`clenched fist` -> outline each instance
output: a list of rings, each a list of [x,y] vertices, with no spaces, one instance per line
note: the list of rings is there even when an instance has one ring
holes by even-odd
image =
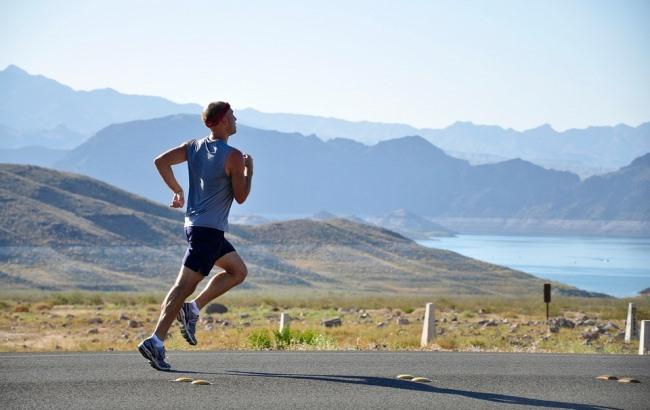
[[[246,170],[246,175],[252,175],[253,171],[253,160],[252,156],[248,154],[244,154],[244,158]]]
[[[184,199],[184,194],[182,190],[175,193],[174,194],[170,207],[175,208],[182,208],[184,205],[185,200]]]

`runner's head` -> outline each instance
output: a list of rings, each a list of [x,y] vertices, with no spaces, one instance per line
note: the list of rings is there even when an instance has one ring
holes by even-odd
[[[236,133],[236,119],[229,103],[221,101],[216,102],[212,102],[207,105],[202,112],[202,118],[206,126],[215,132],[215,128],[219,130],[224,131],[229,135]]]

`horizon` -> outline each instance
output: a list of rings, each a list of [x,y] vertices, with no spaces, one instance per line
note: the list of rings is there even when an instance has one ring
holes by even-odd
[[[583,128],[570,128],[563,130],[558,130],[548,123],[540,124],[531,128],[519,129],[504,126],[500,124],[491,124],[477,123],[470,121],[457,120],[447,125],[440,128],[432,128],[428,127],[420,128],[412,124],[402,123],[393,123],[377,121],[372,121],[364,119],[358,120],[353,120],[325,115],[319,115],[308,113],[262,111],[254,107],[244,107],[242,108],[235,108],[235,112],[243,110],[252,110],[263,114],[278,115],[291,115],[311,117],[316,117],[328,119],[339,120],[354,123],[373,123],[387,125],[400,125],[412,127],[421,130],[433,129],[434,130],[440,130],[452,127],[461,124],[468,124],[479,127],[497,127],[507,131],[513,131],[523,133],[533,130],[545,127],[550,127],[554,132],[563,133],[575,130],[583,130],[591,128],[614,128],[620,126],[624,126],[632,128],[637,128],[645,124],[650,123],[650,119],[641,122],[635,125],[620,122],[615,124],[595,125],[588,125]],[[193,104],[202,105],[196,102],[182,102],[174,101],[162,95],[153,95],[133,94],[125,93],[112,87],[107,87],[91,89],[77,89],[67,84],[62,83],[56,79],[48,77],[39,73],[32,73],[21,67],[15,64],[9,64],[1,71],[3,72],[11,68],[17,69],[31,76],[42,77],[69,88],[76,92],[88,92],[106,90],[110,90],[123,95],[136,96],[156,97],[164,99],[177,104]],[[185,115],[200,115],[200,112],[196,114],[178,113]],[[325,141],[329,139],[316,135],[321,139]]]
[[[38,0],[0,5],[6,20],[0,28],[0,66],[13,64],[81,90],[111,88],[132,95],[160,95],[179,103],[227,100],[235,107],[254,107],[258,111],[332,117],[354,122],[365,121],[438,129],[460,121],[522,131],[548,124],[558,131],[614,124],[638,125],[647,122],[650,109],[650,51],[642,40],[650,36],[650,3],[639,1],[513,2],[411,2],[395,9],[388,3],[369,2],[314,4],[256,2],[251,13],[234,4],[194,1],[191,8],[170,2],[157,3],[116,1],[111,3],[68,2],[56,5]],[[37,28],[26,22],[39,21]]]

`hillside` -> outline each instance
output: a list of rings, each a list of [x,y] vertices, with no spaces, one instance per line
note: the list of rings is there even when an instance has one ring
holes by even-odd
[[[0,249],[0,284],[5,288],[120,290],[163,290],[172,282],[177,272],[184,248],[181,213],[87,177],[37,167],[1,164],[0,169],[0,217],[2,245]],[[233,225],[228,236],[249,264],[250,274],[245,286],[249,288],[288,288],[330,291],[407,292],[422,294],[484,295],[488,294],[515,295],[539,293],[542,281],[524,273],[464,257],[453,252],[426,248],[392,231],[341,219],[324,221],[298,220],[254,226]]]
[[[256,163],[255,192],[240,212],[250,214],[311,214],[324,210],[331,213],[364,217],[385,215],[398,209],[407,209],[426,218],[477,218],[485,220],[503,219],[523,221],[520,225],[532,220],[557,220],[556,230],[561,232],[563,226],[575,226],[572,221],[590,221],[570,233],[598,233],[605,222],[609,233],[638,236],[650,234],[648,206],[649,199],[642,175],[649,167],[645,160],[615,173],[616,177],[595,177],[582,181],[574,174],[546,169],[521,159],[515,159],[493,164],[473,166],[466,161],[451,157],[422,137],[412,136],[383,141],[371,146],[348,140],[336,139],[325,142],[316,137],[261,130],[240,125],[229,143],[254,156]],[[204,136],[207,132],[197,115],[176,115],[157,119],[116,124],[106,128],[72,151],[56,164],[57,168],[91,176],[163,203],[169,201],[169,193],[152,164],[152,159],[160,153],[189,139]],[[186,165],[174,167],[182,185],[187,180]],[[439,222],[445,228],[462,232],[466,228]]]

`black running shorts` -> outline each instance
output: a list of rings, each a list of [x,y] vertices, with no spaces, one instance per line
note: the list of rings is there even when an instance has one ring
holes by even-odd
[[[223,231],[213,228],[194,226],[185,227],[185,232],[188,245],[187,249],[183,258],[183,265],[192,270],[208,276],[215,262],[225,254],[235,251],[235,248],[225,239]]]

